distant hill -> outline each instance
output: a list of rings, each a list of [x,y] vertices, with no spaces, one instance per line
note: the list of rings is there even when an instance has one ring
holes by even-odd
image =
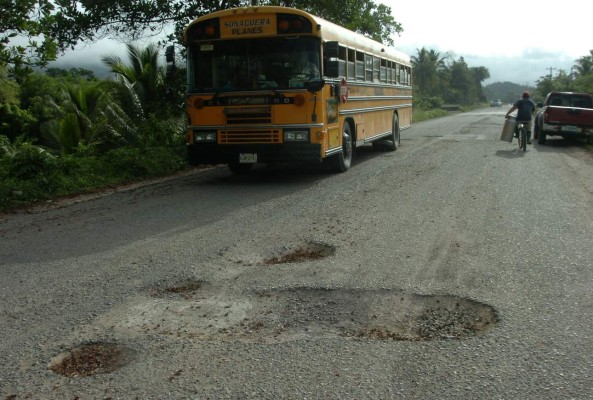
[[[531,93],[535,93],[535,87],[526,86],[510,82],[495,82],[484,87],[483,90],[484,95],[487,97],[488,101],[499,99],[505,104],[512,104],[521,97],[522,93],[526,90]]]

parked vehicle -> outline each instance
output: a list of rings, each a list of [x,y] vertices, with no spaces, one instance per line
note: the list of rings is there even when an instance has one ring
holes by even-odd
[[[534,138],[538,140],[538,144],[545,144],[546,140],[548,136],[576,137],[585,137],[591,142],[593,135],[593,96],[585,93],[567,92],[550,92],[546,97],[544,101],[537,104],[540,108],[536,114],[534,122]]]

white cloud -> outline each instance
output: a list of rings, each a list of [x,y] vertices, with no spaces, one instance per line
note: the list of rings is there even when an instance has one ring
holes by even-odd
[[[556,7],[540,2],[500,0],[485,2],[473,0],[425,1],[395,0],[378,0],[391,8],[395,20],[403,25],[404,32],[399,36],[394,37],[395,45],[411,55],[417,54],[417,49],[424,47],[442,52],[453,51],[458,57],[463,56],[470,66],[483,66],[489,69],[491,76],[489,82],[504,81],[532,84],[542,76],[549,74],[549,68],[562,69],[568,72],[576,59],[589,54],[589,50],[593,48],[591,33],[590,0],[573,0]]]

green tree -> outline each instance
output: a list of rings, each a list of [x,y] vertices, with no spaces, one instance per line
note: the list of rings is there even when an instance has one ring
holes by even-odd
[[[476,101],[477,97],[474,77],[473,76],[468,66],[463,57],[461,57],[456,61],[454,61],[450,68],[451,72],[451,80],[450,85],[451,89],[446,99],[448,102],[467,105]]]
[[[46,122],[41,128],[42,134],[51,146],[60,150],[61,154],[71,154],[77,151],[80,145],[102,151],[127,144],[133,144],[136,140],[136,129],[134,124],[118,104],[113,101],[102,82],[94,82],[81,81],[77,83],[64,83],[58,100],[49,98],[48,102],[53,105],[60,117]]]
[[[164,70],[159,67],[158,60],[159,51],[157,46],[152,44],[142,49],[129,43],[127,46],[128,58],[129,63],[124,63],[119,56],[106,56],[101,59],[118,77],[118,81],[126,87],[130,84],[142,105],[142,109],[145,114],[156,113],[162,109],[161,104],[164,103]]]
[[[471,67],[470,70],[473,76],[474,80],[474,85],[476,93],[477,98],[476,96],[475,100],[481,102],[485,102],[487,99],[483,92],[482,85],[483,81],[484,81],[490,77],[489,71],[486,67],[480,66],[482,67]]]
[[[446,69],[445,58],[438,52],[434,50],[428,50],[424,47],[417,50],[417,55],[412,56],[411,60],[413,68],[414,85],[419,94],[435,95],[439,95],[440,81],[442,76],[442,72]]]
[[[70,0],[57,2],[56,9],[52,16],[51,32],[53,36],[62,48],[68,48],[82,41],[89,42],[102,37],[116,37],[128,42],[135,39],[158,35],[166,31],[171,25],[175,26],[174,32],[169,36],[168,41],[178,41],[188,22],[206,13],[234,7],[253,5],[279,5],[297,7],[314,13],[327,19],[386,43],[391,43],[391,35],[402,31],[402,26],[393,19],[390,8],[382,4],[377,4],[370,0],[345,0],[341,2],[323,2],[308,0],[281,1],[277,0],[207,0],[196,2],[176,0],[164,1],[125,0],[79,1]]]
[[[50,35],[50,31],[57,29],[53,22],[54,2],[49,0],[0,0],[0,9],[2,13],[0,20],[0,68],[6,68],[9,77],[20,83],[26,75],[31,72],[33,67],[43,66],[57,57],[57,41]]]
[[[575,61],[574,69],[577,76],[581,76],[586,75],[593,73],[593,50],[590,50],[590,54],[581,57]]]
[[[93,71],[87,69],[74,67],[68,70],[56,67],[46,68],[46,75],[53,78],[63,78],[67,80],[74,81],[78,81],[82,79],[90,81],[97,79]]]

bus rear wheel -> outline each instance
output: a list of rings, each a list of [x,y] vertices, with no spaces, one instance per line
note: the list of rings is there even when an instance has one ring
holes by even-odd
[[[388,141],[387,141],[386,145],[386,149],[390,151],[396,151],[400,144],[400,133],[398,116],[394,114],[392,122],[392,131]]]
[[[334,170],[337,172],[345,172],[350,168],[352,160],[353,152],[353,143],[351,129],[349,123],[345,121],[342,131],[342,151],[338,155],[334,156]]]
[[[372,142],[372,145],[374,149],[386,151],[396,151],[400,144],[400,136],[399,121],[397,115],[394,114],[392,122],[392,127],[391,134],[383,139]]]

